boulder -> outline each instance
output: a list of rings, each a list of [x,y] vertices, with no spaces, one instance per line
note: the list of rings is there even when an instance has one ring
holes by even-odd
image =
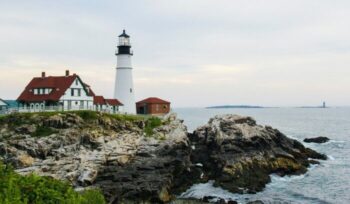
[[[303,141],[307,143],[324,143],[329,141],[330,140],[329,138],[320,136],[320,137],[309,138],[305,138]]]
[[[195,148],[192,154],[192,163],[202,163],[204,173],[206,179],[215,180],[214,186],[219,186],[232,192],[241,193],[254,193],[263,189],[270,180],[270,173],[276,173],[282,176],[290,174],[298,174],[305,173],[310,163],[308,158],[317,159],[326,159],[326,156],[303,146],[300,142],[287,137],[279,131],[268,126],[257,125],[255,120],[249,117],[234,115],[221,115],[213,118],[205,125],[196,129],[193,134],[190,134],[190,139]]]
[[[22,167],[27,167],[31,166],[34,162],[34,158],[33,158],[27,154],[22,154],[18,156],[19,166]]]

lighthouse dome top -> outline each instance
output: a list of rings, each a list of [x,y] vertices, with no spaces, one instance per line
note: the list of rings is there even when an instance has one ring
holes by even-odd
[[[125,29],[124,29],[122,34],[118,36],[121,37],[129,38],[130,36],[126,34]]]

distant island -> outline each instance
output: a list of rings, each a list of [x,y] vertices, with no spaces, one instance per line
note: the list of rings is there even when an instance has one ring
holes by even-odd
[[[323,108],[328,108],[330,107],[318,106],[302,106],[300,107],[294,107],[297,108],[302,108],[306,109],[311,108],[309,109],[316,108],[314,109]]]
[[[244,105],[224,105],[220,106],[210,106],[205,108],[210,109],[223,109],[238,108],[265,108],[267,107],[260,106]]]

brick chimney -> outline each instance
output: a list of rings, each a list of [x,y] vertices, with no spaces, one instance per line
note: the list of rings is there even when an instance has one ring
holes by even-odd
[[[69,70],[66,70],[65,75],[65,76],[69,76]]]
[[[46,77],[46,73],[44,72],[42,72],[41,75],[42,78],[45,78]]]

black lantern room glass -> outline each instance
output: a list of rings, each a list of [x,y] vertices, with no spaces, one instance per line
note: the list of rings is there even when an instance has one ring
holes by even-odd
[[[125,30],[122,31],[124,32],[120,35],[119,36],[119,44],[117,45],[122,46],[130,46],[130,36],[126,34]]]
[[[116,52],[116,55],[126,54],[131,55],[133,55],[131,50],[130,37],[130,36],[126,34],[125,30],[122,31],[124,32],[120,35],[119,36],[118,48]]]

